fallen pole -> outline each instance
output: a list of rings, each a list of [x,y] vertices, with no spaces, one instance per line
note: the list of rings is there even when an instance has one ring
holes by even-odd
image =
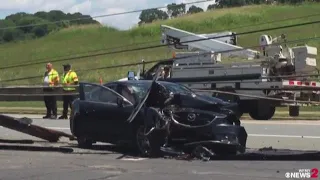
[[[75,140],[75,137],[66,133],[59,131],[54,130],[41,127],[36,125],[32,125],[32,119],[28,118],[16,118],[9,116],[4,115],[0,115],[0,126],[1,126],[17,131],[46,140],[50,142],[59,142],[57,141],[62,137],[66,137],[70,139],[71,140]]]

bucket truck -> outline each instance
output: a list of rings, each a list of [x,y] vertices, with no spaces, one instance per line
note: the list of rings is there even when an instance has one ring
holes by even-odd
[[[197,34],[161,24],[162,36],[161,44],[166,44],[171,48],[175,50],[186,50],[189,52],[174,52],[172,60],[164,61],[160,62],[145,72],[144,67],[138,79],[152,79],[156,70],[160,67],[166,66],[170,66],[170,74],[168,81],[175,79],[177,83],[183,84],[191,89],[210,90],[216,90],[229,92],[229,94],[206,92],[200,92],[229,101],[237,102],[243,113],[248,113],[254,120],[268,120],[272,118],[277,107],[282,106],[289,106],[289,116],[299,116],[299,107],[305,104],[294,101],[289,102],[270,100],[265,99],[279,98],[285,100],[292,100],[319,101],[319,92],[320,82],[308,80],[304,75],[309,74],[316,69],[316,64],[317,48],[306,45],[291,47],[285,45],[274,44],[275,42],[286,41],[285,34],[273,39],[270,35],[261,35],[259,39],[260,47],[260,51],[246,49],[237,45],[237,38],[235,32],[226,32],[207,34]],[[245,62],[233,62],[228,64],[222,63],[222,59],[234,58],[235,57],[246,59]],[[253,97],[234,95],[229,95],[233,93],[250,95]],[[294,74],[295,78],[288,78]],[[218,54],[214,52],[227,52]]]

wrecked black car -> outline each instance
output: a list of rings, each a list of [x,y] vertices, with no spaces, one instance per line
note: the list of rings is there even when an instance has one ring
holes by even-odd
[[[205,153],[214,154],[234,154],[245,151],[247,138],[247,134],[244,127],[240,126],[240,122],[236,112],[237,110],[237,105],[222,101],[222,100],[197,94],[183,85],[162,81],[139,80],[141,81],[132,80],[119,82],[121,81],[112,82],[102,85],[87,83],[80,83],[79,91],[80,98],[74,101],[70,121],[70,128],[73,135],[77,137],[79,147],[90,148],[94,142],[105,142],[113,144],[125,144],[138,150],[141,156],[158,156],[166,152],[171,152],[192,153],[196,150],[202,149]]]

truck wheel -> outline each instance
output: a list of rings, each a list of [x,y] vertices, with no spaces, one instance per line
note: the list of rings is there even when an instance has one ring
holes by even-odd
[[[300,116],[299,115],[299,106],[289,106],[289,116],[294,117]]]
[[[249,114],[252,119],[259,120],[270,120],[274,115],[275,111],[275,107],[274,106],[270,106],[266,105],[268,106],[254,106],[249,112]]]

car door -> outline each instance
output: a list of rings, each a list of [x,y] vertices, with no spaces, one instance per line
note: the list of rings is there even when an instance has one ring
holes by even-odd
[[[105,86],[111,89],[117,93],[123,98],[126,100],[121,108],[121,112],[119,115],[117,120],[113,122],[113,125],[119,127],[115,135],[120,138],[127,138],[130,128],[131,124],[128,123],[127,120],[134,108],[134,102],[132,102],[131,97],[129,97],[125,96],[122,92],[124,84],[112,83],[111,83],[106,85]]]
[[[103,139],[117,135],[121,129],[121,124],[117,123],[122,116],[122,112],[126,107],[130,107],[131,104],[124,100],[121,107],[118,105],[119,99],[123,99],[123,97],[111,89],[97,84],[85,83],[80,83],[80,99],[84,101],[86,105],[86,109],[82,109],[81,112],[85,118],[87,127],[87,131],[90,135],[96,139]]]

